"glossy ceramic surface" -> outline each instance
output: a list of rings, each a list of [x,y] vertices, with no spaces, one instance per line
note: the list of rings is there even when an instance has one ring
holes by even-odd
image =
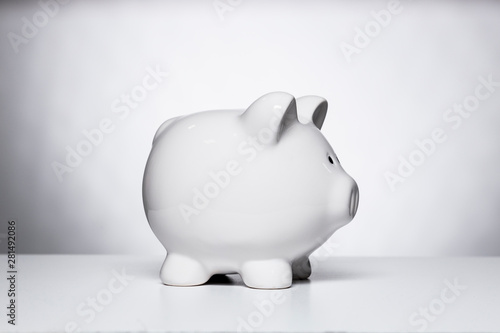
[[[358,189],[354,180],[343,170],[334,151],[320,131],[327,112],[327,101],[320,97],[307,96],[296,99],[283,91],[263,95],[245,110],[222,110],[201,112],[168,120],[157,131],[146,167],[143,184],[144,207],[150,226],[167,251],[167,256],[160,272],[160,278],[166,285],[187,286],[203,284],[214,274],[239,273],[247,286],[255,288],[285,288],[290,286],[293,279],[307,279],[311,273],[308,256],[323,243],[339,228],[351,221],[356,212],[358,203]]]

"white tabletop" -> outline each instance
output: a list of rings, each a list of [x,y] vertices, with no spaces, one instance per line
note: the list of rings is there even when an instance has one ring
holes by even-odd
[[[220,278],[205,285],[196,287],[169,287],[161,284],[158,274],[163,258],[156,256],[130,256],[18,255],[16,314],[16,326],[7,324],[8,317],[3,313],[0,325],[1,331],[69,331],[73,330],[127,332],[150,331],[216,331],[331,332],[335,331],[364,332],[420,331],[433,332],[469,331],[484,332],[500,331],[500,258],[367,258],[319,257],[312,261],[314,272],[308,281],[295,282],[291,288],[283,290],[256,290],[245,287],[238,275]],[[7,280],[2,278],[0,295],[3,312],[7,303]],[[0,267],[7,273],[7,259],[4,254],[0,259]]]

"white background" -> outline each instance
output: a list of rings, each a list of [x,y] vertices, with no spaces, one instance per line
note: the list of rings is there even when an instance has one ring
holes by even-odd
[[[343,43],[355,44],[356,29],[375,21],[371,13],[388,9],[387,1],[242,1],[223,13],[217,12],[212,1],[72,2],[60,6],[56,14],[15,52],[8,33],[22,34],[24,16],[30,23],[43,7],[34,2],[0,4],[0,226],[5,234],[7,219],[16,219],[18,227],[18,253],[117,253],[160,254],[164,251],[149,228],[143,210],[141,194],[142,175],[154,133],[163,120],[182,114],[218,108],[244,108],[264,93],[279,90],[298,96],[312,94],[325,97],[329,102],[329,112],[323,130],[348,173],[358,182],[361,202],[356,218],[332,237],[336,255],[387,256],[500,255],[500,172],[500,86],[456,129],[442,118],[449,108],[473,95],[481,77],[500,82],[500,3],[483,1],[457,2],[401,1],[400,12],[348,61],[341,49]],[[110,118],[115,127],[71,173],[64,174],[61,183],[50,165],[55,161],[65,164],[66,146],[74,148],[85,138],[81,131],[95,129],[103,118]],[[406,158],[417,148],[414,141],[429,138],[434,128],[441,128],[448,138],[392,192],[384,173],[397,173],[401,155]],[[113,102],[142,83],[149,67],[162,69],[170,74],[124,120],[111,110]]]

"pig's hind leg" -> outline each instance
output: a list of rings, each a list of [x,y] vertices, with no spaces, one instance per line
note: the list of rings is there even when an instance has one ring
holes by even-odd
[[[160,276],[161,280],[164,284],[176,286],[191,286],[204,284],[211,276],[203,265],[196,260],[184,255],[173,253],[168,253],[160,272]]]
[[[305,256],[300,258],[293,261],[292,265],[293,279],[300,280],[304,280],[308,278],[311,274],[311,267],[310,262],[308,258],[308,256]]]
[[[283,259],[271,259],[269,260],[258,260],[245,262],[242,266],[240,272],[239,272],[244,282],[248,287],[260,289],[281,289],[290,287],[292,282],[292,269],[290,263]]]

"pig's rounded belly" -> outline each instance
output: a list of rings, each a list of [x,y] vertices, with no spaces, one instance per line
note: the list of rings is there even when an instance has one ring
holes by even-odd
[[[159,210],[148,210],[148,219],[155,234],[168,252],[183,254],[195,257],[202,257],[215,258],[240,261],[280,258],[291,261],[309,253],[322,244],[335,230],[322,214],[316,207],[307,207],[304,206],[251,214],[207,209],[191,221],[184,221],[180,216],[177,207],[166,208]]]

